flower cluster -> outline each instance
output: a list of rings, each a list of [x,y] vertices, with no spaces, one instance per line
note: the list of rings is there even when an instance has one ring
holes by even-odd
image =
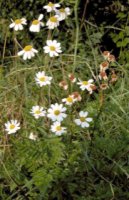
[[[64,133],[66,133],[67,129],[66,127],[62,126],[62,122],[68,117],[67,110],[67,109],[62,103],[63,103],[67,106],[72,106],[73,104],[82,100],[82,98],[79,92],[75,91],[67,96],[67,97],[62,99],[62,102],[61,104],[57,103],[49,105],[51,106],[47,109],[46,110],[43,106],[37,105],[31,107],[30,113],[35,119],[46,118],[46,117],[52,121],[52,124],[50,130],[54,133],[59,136],[63,134]],[[46,75],[45,71],[38,71],[35,76],[35,83],[41,87],[45,87],[50,85],[52,81],[52,77]],[[92,120],[92,118],[88,118],[88,112],[80,111],[79,114],[79,118],[75,119],[74,120],[75,124],[82,127],[82,128],[86,128],[89,127],[89,122],[93,121]],[[20,128],[20,123],[16,120],[10,120],[12,121],[8,121],[5,125],[6,129],[5,130],[10,134],[17,132]],[[87,89],[91,94],[91,86],[93,81],[89,80],[87,85],[88,86],[83,88],[83,85],[79,84],[82,90],[83,90]],[[31,133],[30,132],[29,138],[36,141],[37,137],[35,134]],[[72,81],[70,78],[70,81],[74,83],[76,82],[76,79],[73,74],[72,77]],[[67,77],[71,78],[71,74]]]
[[[59,136],[67,132],[67,128],[63,124],[65,120],[69,117],[68,114],[69,108],[73,106],[77,102],[81,102],[82,98],[79,92],[72,90],[72,92],[68,94],[61,99],[61,103],[56,102],[52,104],[47,108],[42,105],[33,105],[30,110],[30,114],[37,120],[44,118],[48,121],[48,118],[52,123],[49,130],[54,133]],[[49,18],[46,23],[42,21],[44,16],[45,15],[41,14],[30,23],[29,31],[34,32],[40,32],[41,28],[45,26],[51,30],[58,27],[62,21],[66,19],[70,14],[70,8],[67,7],[62,9],[60,4],[56,3],[49,2],[47,6],[46,4],[43,8],[45,10],[49,13],[51,13]],[[88,80],[86,79],[77,81],[77,79],[73,73],[69,73],[66,81],[64,80],[60,81],[59,86],[65,90],[69,89],[69,85],[77,84],[75,86],[79,86],[82,92],[88,91],[89,94],[92,94],[96,87],[93,79]],[[45,54],[49,54],[50,57],[57,57],[62,52],[61,45],[57,40],[50,38],[52,39],[47,39],[46,44],[43,48]],[[52,76],[48,76],[45,71],[38,71],[35,75],[35,83],[40,87],[48,87],[52,84],[53,78]],[[75,113],[73,119],[74,124],[83,128],[88,128],[90,123],[93,119],[88,117],[88,112],[84,111],[80,111],[77,115],[77,119]],[[24,60],[30,59],[35,56],[38,52],[32,45],[28,44],[22,50],[17,53],[18,56],[22,56]],[[17,119],[13,119],[5,123],[5,130],[8,134],[12,134],[17,132],[21,128],[20,123]],[[13,20],[9,27],[14,29],[16,31],[23,30],[25,24],[26,26],[28,21],[24,18]],[[28,138],[32,140],[37,140],[37,136],[35,133],[31,132]]]
[[[43,7],[48,13],[52,12],[52,14],[46,23],[47,28],[49,29],[53,29],[58,27],[61,21],[65,20],[70,14],[70,8],[66,7],[67,8],[60,8],[60,4],[56,3],[49,2],[48,5],[47,5]],[[49,54],[50,57],[54,57],[60,55],[58,54],[62,52],[61,48],[61,44],[55,40],[47,40],[46,42],[46,46],[43,47],[45,53]],[[28,44],[20,51],[19,51],[17,55],[19,56],[23,56],[23,60],[31,59],[33,57],[38,53],[38,50],[34,49],[32,45]],[[29,28],[29,31],[34,32],[40,32],[41,28],[45,26],[45,24],[42,20],[44,16],[43,14],[40,14],[38,18],[37,19],[33,19]],[[27,25],[27,20],[24,18],[20,18],[22,19],[17,19],[15,20],[11,19],[12,23],[9,26],[9,27],[14,29],[14,31],[24,30],[23,29],[24,25]],[[54,11],[54,15],[53,13]],[[58,8],[60,9],[57,9]]]
[[[68,7],[64,8],[60,8],[60,4],[55,4],[51,2],[49,2],[49,4],[43,7],[48,13],[52,12],[53,11],[55,12],[53,16],[50,16],[50,17],[46,23],[47,28],[48,26],[48,29],[53,29],[58,26],[59,26],[59,22],[66,19],[70,14],[70,8]],[[42,22],[42,20],[44,16],[43,14],[40,14],[38,18],[37,19],[33,19],[33,21],[32,21],[30,26],[29,29],[32,32],[40,32],[40,28],[44,26],[45,26],[45,23]],[[24,18],[20,18],[22,19],[17,19],[15,20],[11,19],[12,23],[8,26],[16,31],[23,30],[23,25],[27,25],[27,20]],[[58,8],[60,9],[57,9]]]
[[[116,75],[114,70],[111,71],[111,78],[110,82],[108,81],[110,76],[110,70],[109,68],[111,63],[115,62],[115,56],[111,54],[110,53],[109,51],[106,51],[102,52],[102,54],[105,60],[100,64],[100,69],[99,74],[98,78],[99,76],[100,81],[102,81],[101,85],[100,83],[100,88],[101,90],[105,90],[109,87],[109,83],[114,83],[117,79],[117,75]]]

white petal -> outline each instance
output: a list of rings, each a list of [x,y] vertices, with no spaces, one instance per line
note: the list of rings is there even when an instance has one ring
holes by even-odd
[[[31,59],[31,52],[28,52],[28,59]]]
[[[35,56],[34,52],[31,51],[30,53],[32,58],[33,57]]]
[[[14,30],[17,31],[18,31],[19,26],[17,24],[14,26]]]
[[[38,50],[37,50],[33,48],[32,47],[32,51],[35,53],[38,53]]]
[[[93,81],[95,80],[91,79],[87,81],[89,82],[87,83],[90,83],[95,82]]]
[[[38,18],[39,21],[43,19],[43,14],[40,14]]]
[[[28,55],[26,51],[23,56],[23,58],[25,61],[28,57]]]
[[[33,25],[31,25],[29,29],[31,32],[35,32],[33,30]]]
[[[42,22],[40,22],[40,26],[43,27],[44,25],[44,23]]]
[[[22,24],[26,25],[27,24],[26,21],[28,21],[24,18],[20,19],[22,20]]]
[[[19,30],[23,30],[23,27],[20,23],[19,26]]]
[[[15,23],[12,23],[8,26],[11,28],[13,28],[15,25]]]
[[[80,119],[75,119],[74,122],[78,125],[82,124],[81,123]]]
[[[25,51],[23,50],[19,52],[18,51],[18,56],[19,56],[23,55]]]
[[[90,122],[94,119],[91,118],[86,118],[86,121]]]
[[[83,122],[81,125],[83,128],[88,127],[89,127],[89,124],[87,122]]]
[[[86,117],[88,114],[88,112],[80,111],[79,115],[81,116],[79,117]]]
[[[54,52],[52,51],[49,52],[50,57],[54,57]]]
[[[53,44],[52,40],[47,40],[46,43],[48,46],[52,46]]]

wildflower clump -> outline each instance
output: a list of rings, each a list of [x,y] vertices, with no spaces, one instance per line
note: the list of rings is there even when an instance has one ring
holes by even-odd
[[[0,88],[7,89],[5,93],[2,93],[6,106],[1,103],[3,110],[1,138],[0,142],[1,170],[3,174],[1,177],[5,188],[0,189],[4,195],[4,199],[8,199],[5,193],[9,193],[9,199],[48,199],[52,200],[57,199],[113,199],[117,195],[119,182],[128,175],[122,167],[127,163],[127,159],[119,165],[120,157],[125,157],[127,151],[120,155],[120,150],[125,148],[121,142],[124,137],[124,144],[128,142],[124,127],[123,131],[117,120],[121,119],[122,123],[125,123],[127,115],[123,106],[120,105],[119,101],[125,103],[124,99],[129,91],[123,89],[124,82],[121,82],[121,91],[122,97],[119,93],[119,75],[122,69],[118,64],[114,55],[107,51],[103,51],[102,56],[96,47],[94,54],[94,48],[85,55],[87,46],[95,41],[93,36],[91,42],[83,41],[84,34],[77,32],[83,30],[84,19],[78,21],[77,16],[70,21],[69,16],[76,15],[76,6],[71,8],[67,7],[70,3],[66,2],[66,7],[60,3],[53,2],[48,2],[39,11],[37,17],[30,14],[31,20],[24,18],[13,20],[9,26],[10,32],[14,36],[15,49],[11,53],[12,64],[7,64],[8,69],[5,70],[5,83]],[[22,37],[23,29],[29,30],[24,41]],[[123,177],[119,179],[118,176],[119,170]],[[115,136],[119,134],[119,139]],[[127,187],[123,187],[122,192]],[[66,22],[66,28],[63,27]],[[119,129],[121,133],[117,134]],[[105,192],[108,195],[104,197]],[[103,194],[100,196],[101,190]],[[93,44],[93,47],[97,46]]]

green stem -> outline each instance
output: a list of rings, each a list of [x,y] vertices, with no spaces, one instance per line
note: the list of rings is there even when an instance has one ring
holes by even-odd
[[[75,21],[76,29],[75,42],[74,57],[74,61],[73,74],[75,72],[76,64],[77,51],[78,47],[79,35],[79,28],[78,15],[78,11],[77,13],[78,9],[79,0],[76,0],[75,6],[74,7]]]

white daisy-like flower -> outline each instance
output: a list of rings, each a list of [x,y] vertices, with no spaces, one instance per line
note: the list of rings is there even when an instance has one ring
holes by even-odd
[[[54,29],[54,28],[59,26],[59,15],[55,15],[55,16],[50,17],[46,24],[46,25],[48,28],[49,29]]]
[[[22,56],[23,54],[23,59],[25,60],[30,59],[35,56],[36,52],[37,53],[39,52],[30,45],[28,45],[24,47],[24,49],[19,52],[18,51],[18,56]]]
[[[50,85],[51,83],[52,77],[48,76],[46,76],[44,71],[36,73],[36,75],[35,79],[37,84],[41,86],[40,87],[47,85]]]
[[[20,128],[20,123],[16,120],[11,120],[6,123],[5,124],[5,130],[8,134],[12,134],[17,132]]]
[[[36,141],[38,137],[37,136],[37,135],[31,132],[29,136],[29,139]]]
[[[43,14],[40,14],[38,18],[38,19],[33,20],[31,25],[29,29],[31,32],[40,32],[40,28],[44,26],[44,23],[40,21],[43,19]]]
[[[56,10],[56,14],[60,16],[59,17],[58,20],[61,21],[66,19],[69,14],[70,16],[70,8],[68,7],[64,8],[62,8],[58,10]]]
[[[66,98],[62,99],[62,102],[66,103],[65,104],[70,106],[76,101],[73,95],[70,95]]]
[[[62,52],[61,48],[60,43],[55,40],[47,40],[46,42],[47,46],[43,47],[45,53],[49,53],[49,56],[52,57],[58,56],[60,52],[61,53]]]
[[[54,134],[55,132],[55,135],[59,136],[66,132],[66,128],[61,126],[61,123],[57,121],[52,124],[54,125],[51,125],[51,130]]]
[[[26,23],[26,19],[24,18],[20,18],[22,19],[16,19],[14,22],[12,19],[12,22],[9,26],[9,27],[14,29],[15,31],[22,30],[23,30],[23,25],[24,25],[28,24]]]
[[[92,118],[88,118],[87,115],[88,117],[88,112],[80,111],[79,114],[79,119],[75,119],[74,121],[77,125],[83,127],[81,128],[89,127],[89,122],[93,121],[92,120]]]
[[[53,121],[59,121],[59,122],[63,121],[63,119],[67,117],[67,114],[65,114],[66,108],[62,106],[64,105],[62,104],[61,104],[55,103],[57,104],[52,104],[50,108],[49,107],[47,117],[51,119]]]
[[[48,5],[44,6],[43,8],[47,10],[47,12],[55,11],[55,9],[60,7],[60,4],[57,3],[55,4],[51,2],[49,2]]]
[[[33,106],[30,113],[37,119],[41,117],[44,117],[46,113],[46,112],[43,107],[36,105],[37,106]]]
[[[78,80],[81,81],[76,84],[80,85],[80,89],[84,91],[85,89],[89,91],[90,95],[93,91],[92,87],[95,85],[91,83],[93,83],[93,79],[89,79],[91,80],[85,81]]]

